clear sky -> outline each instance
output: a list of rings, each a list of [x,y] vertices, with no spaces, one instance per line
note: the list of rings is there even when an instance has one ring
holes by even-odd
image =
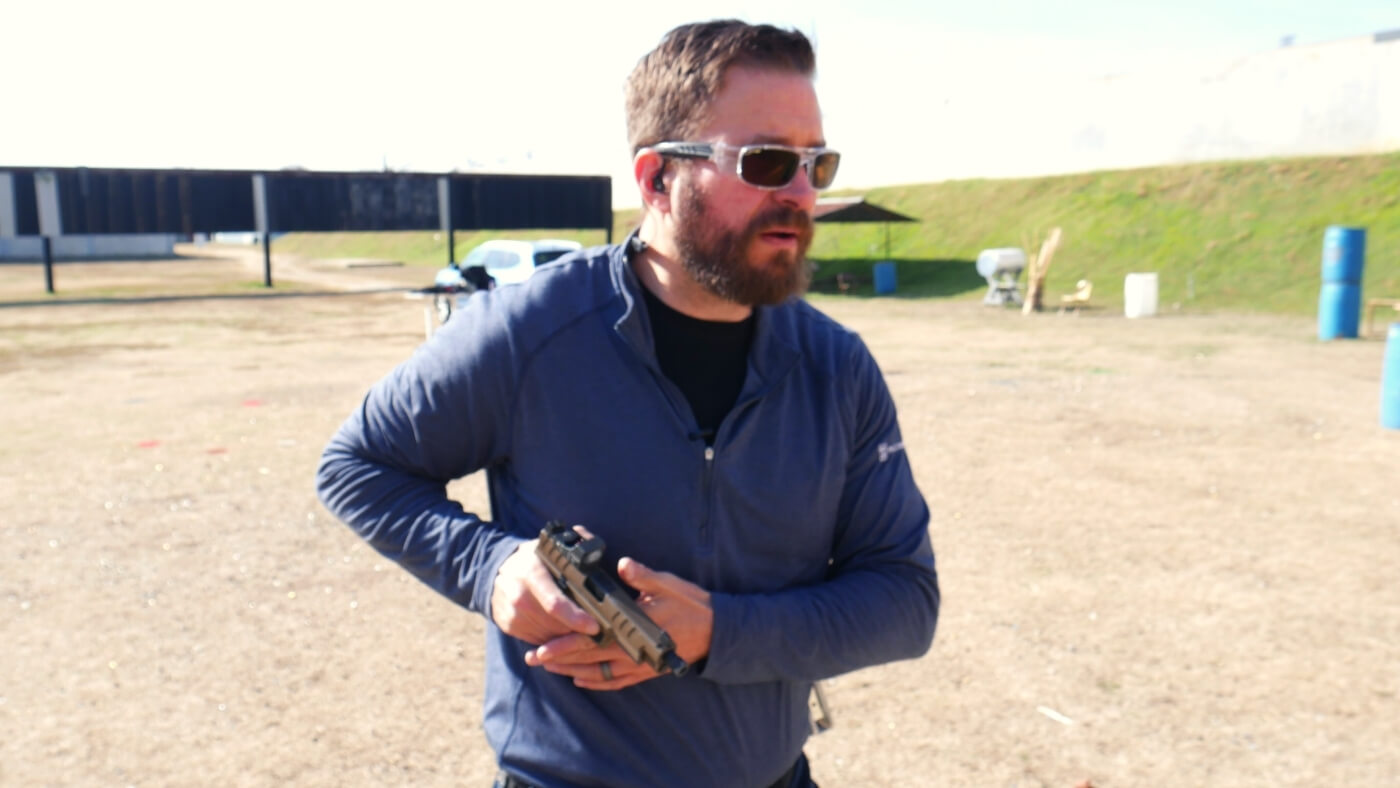
[[[2,0],[0,165],[376,170],[468,170],[612,174],[617,204],[634,203],[621,107],[622,82],[634,63],[670,28],[683,22],[729,16],[799,28],[815,40],[827,139],[845,155],[838,187],[938,179],[918,143],[923,124],[997,121],[941,116],[927,97],[958,91],[990,91],[1024,80],[1080,79],[1158,67],[1180,59],[1229,58],[1276,48],[1287,35],[1299,46],[1400,28],[1398,0],[978,0],[765,0],[671,4],[625,0],[554,2],[381,0],[375,3],[280,0],[83,2]]]

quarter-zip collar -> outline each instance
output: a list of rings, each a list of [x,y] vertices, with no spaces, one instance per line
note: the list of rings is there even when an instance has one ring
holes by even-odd
[[[785,304],[755,307],[755,331],[749,357],[749,372],[735,408],[762,395],[791,370],[801,356],[795,337],[794,320],[801,319]],[[648,316],[641,290],[642,286],[630,263],[636,230],[623,243],[614,247],[610,253],[611,282],[617,297],[614,328],[624,341],[652,367],[659,370]]]

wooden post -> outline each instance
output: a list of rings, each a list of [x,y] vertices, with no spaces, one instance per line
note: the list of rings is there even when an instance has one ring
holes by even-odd
[[[1031,267],[1028,277],[1028,292],[1022,307],[1022,315],[1029,315],[1033,311],[1037,312],[1043,310],[1043,302],[1044,282],[1055,251],[1060,243],[1062,234],[1060,228],[1056,227],[1051,232],[1043,244]]]

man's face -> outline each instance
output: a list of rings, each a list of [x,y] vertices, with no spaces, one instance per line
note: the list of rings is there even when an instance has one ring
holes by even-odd
[[[804,169],[782,189],[766,190],[744,183],[736,174],[733,160],[725,157],[722,167],[714,162],[692,161],[681,163],[674,179],[675,199],[672,205],[676,247],[683,267],[700,285],[726,300],[745,305],[774,304],[805,290],[811,271],[805,257],[813,236],[812,212],[817,198]],[[709,120],[689,141],[720,142],[736,146],[759,143],[773,143],[815,148],[825,144],[815,91],[809,77],[789,72],[734,66],[727,71],[723,87],[711,104]]]

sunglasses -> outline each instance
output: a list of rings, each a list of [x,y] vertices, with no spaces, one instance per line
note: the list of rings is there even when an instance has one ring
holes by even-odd
[[[814,148],[767,144],[736,146],[720,143],[684,142],[662,142],[649,147],[664,156],[710,160],[723,167],[722,160],[732,156],[735,162],[735,171],[743,182],[761,189],[774,190],[786,187],[796,176],[799,170],[805,168],[811,185],[816,189],[827,189],[834,179],[840,159],[840,153],[824,147]]]

